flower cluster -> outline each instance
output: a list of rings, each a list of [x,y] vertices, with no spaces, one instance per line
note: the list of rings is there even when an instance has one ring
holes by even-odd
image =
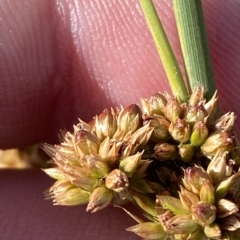
[[[188,102],[181,103],[177,99],[165,94],[157,93],[148,99],[141,99],[142,109],[134,104],[127,107],[109,111],[105,110],[88,123],[81,121],[74,128],[74,132],[62,133],[61,145],[52,146],[45,144],[44,149],[53,159],[55,166],[44,171],[49,175],[57,180],[47,192],[47,196],[53,199],[55,205],[74,205],[87,204],[87,211],[95,212],[111,204],[118,205],[130,202],[142,209],[148,221],[142,220],[136,225],[127,229],[146,239],[234,239],[240,228],[239,197],[239,185],[240,175],[238,171],[239,157],[238,143],[234,133],[234,122],[236,117],[234,113],[229,113],[217,118],[217,98],[215,93],[210,101],[206,102],[203,88],[198,87],[191,95]]]

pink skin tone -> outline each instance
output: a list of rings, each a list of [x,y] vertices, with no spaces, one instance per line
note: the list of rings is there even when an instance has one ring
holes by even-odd
[[[148,97],[157,91],[165,91],[169,89],[165,74],[136,0],[123,1],[117,0],[39,1],[35,0],[19,1],[10,0],[8,1],[0,0],[1,31],[0,38],[0,133],[0,148],[6,148],[22,146],[41,141],[56,143],[58,128],[67,128],[71,130],[72,123],[76,123],[79,117],[87,121],[107,107],[126,106],[131,103],[139,103],[139,97]],[[1,234],[1,239],[87,239],[136,239],[133,234],[125,232],[123,229],[135,223],[119,209],[109,208],[99,213],[93,214],[85,213],[84,207],[53,207],[51,201],[44,201],[42,192],[54,182],[39,171],[1,172],[1,196],[0,201],[2,220],[0,226],[4,230]],[[227,0],[204,1],[204,8],[215,75],[222,112],[233,111],[240,115],[239,101],[240,57],[240,21],[239,12],[240,2]],[[170,0],[163,0],[156,5],[182,69],[183,64]],[[239,127],[240,119],[236,120]]]

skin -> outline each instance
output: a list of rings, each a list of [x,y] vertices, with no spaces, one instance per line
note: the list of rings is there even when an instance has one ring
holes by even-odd
[[[0,148],[20,147],[41,141],[53,143],[57,142],[57,136],[59,128],[66,128],[70,130],[73,123],[77,123],[79,117],[86,121],[107,107],[126,106],[131,103],[139,103],[139,97],[148,97],[157,91],[169,90],[165,74],[136,0],[90,0],[51,1],[47,0],[6,1],[0,0],[0,103]],[[42,192],[54,182],[38,170],[18,171],[2,171],[0,177],[1,192],[0,205],[1,222],[0,229],[5,229],[1,234],[1,239],[95,239],[136,239],[133,234],[125,232],[125,228],[136,223],[118,209],[109,208],[97,214],[85,214],[85,207],[53,207],[51,201],[44,201]],[[216,81],[222,112],[233,111],[240,114],[239,102],[240,56],[240,34],[239,30],[240,21],[239,12],[240,2],[227,0],[204,1],[204,9]],[[182,70],[183,64],[170,0],[163,0],[156,5]],[[237,133],[240,121],[237,118]]]

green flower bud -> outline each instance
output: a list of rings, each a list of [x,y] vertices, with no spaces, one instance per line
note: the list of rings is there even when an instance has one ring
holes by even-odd
[[[165,117],[159,116],[145,117],[143,115],[144,120],[144,124],[149,123],[149,126],[154,128],[154,129],[151,136],[151,140],[155,142],[159,142],[166,141],[170,136],[168,130],[170,124],[166,119]]]
[[[197,147],[202,145],[204,143],[208,136],[208,128],[207,128],[205,123],[201,121],[197,121],[199,122],[196,122],[193,128],[192,133],[190,139],[190,141],[192,145]]]
[[[169,196],[165,196],[157,195],[156,203],[161,206],[162,206],[163,209],[167,209],[174,213],[176,215],[180,214],[184,214],[188,213],[188,209],[185,208],[182,204],[180,199],[173,197]]]
[[[139,193],[135,191],[132,191],[132,196],[135,201],[139,207],[147,213],[151,215],[152,216],[157,216],[157,210],[156,212],[155,201],[153,199],[149,197],[145,194]]]
[[[154,148],[154,153],[153,157],[154,157],[159,160],[162,161],[168,160],[174,158],[175,155],[176,157],[177,151],[177,146],[172,144],[164,143],[158,143],[160,144],[156,144]]]
[[[227,216],[231,215],[238,212],[239,209],[237,205],[231,201],[226,199],[221,199],[216,203],[217,211],[217,217],[219,218],[223,218]]]
[[[215,206],[211,204],[203,202],[199,202],[195,204],[194,203],[191,207],[192,215],[193,220],[203,227],[205,227],[209,225],[214,222],[216,218],[216,214],[217,210]]]
[[[189,101],[189,105],[191,106],[194,106],[204,101],[204,91],[203,87],[196,87],[193,91],[193,92],[190,97]]]
[[[174,121],[176,122],[171,122],[170,126],[169,127],[169,131],[174,140],[181,143],[187,143],[185,142],[189,141],[191,134],[191,126],[186,121],[179,118],[178,118]]]
[[[140,127],[142,123],[141,116],[142,115],[141,110],[139,106],[135,104],[132,104],[127,107],[128,108],[122,109],[124,108],[121,109],[119,114],[117,118],[117,130],[114,135],[113,138],[119,140],[123,139],[126,134],[128,133],[132,134],[133,133]]]
[[[49,168],[45,169],[42,169],[44,172],[52,178],[57,179],[55,180],[60,180],[65,178],[65,176],[61,170],[59,169],[61,168]]]
[[[214,204],[215,202],[215,193],[213,185],[209,182],[204,182],[202,186],[200,192],[200,199],[203,203],[204,202],[211,204]]]
[[[195,231],[189,234],[187,238],[185,239],[190,240],[209,240],[209,239],[205,234],[202,228],[200,228]]]
[[[197,121],[203,121],[207,115],[207,111],[206,110],[202,104],[198,105],[195,105],[190,107],[187,111],[185,118],[184,118],[186,122],[193,124],[194,123]]]
[[[117,124],[116,115],[112,108],[111,112],[109,112],[106,108],[100,115],[95,117],[95,123],[93,127],[94,130],[97,136],[101,141],[105,139],[103,138],[110,137],[110,138],[113,136],[117,129]]]
[[[139,152],[134,155],[127,157],[121,160],[119,165],[119,169],[123,171],[126,175],[130,177],[136,170],[139,165],[143,152],[139,153]]]
[[[215,186],[219,184],[219,183],[225,179],[226,171],[226,160],[227,152],[225,152],[222,154],[220,154],[220,151],[218,151],[210,162],[207,168],[207,172],[211,178]]]
[[[74,188],[70,189],[60,196],[59,196],[54,200],[56,201],[55,205],[73,206],[80,205],[88,203],[89,197],[89,192],[87,192],[79,188]]]
[[[190,144],[181,144],[178,146],[179,152],[180,157],[181,155],[181,160],[184,162],[190,162],[192,159],[195,153],[195,149],[194,146],[193,146]]]
[[[127,175],[125,173],[118,169],[114,169],[108,174],[105,180],[105,184],[107,188],[115,191],[116,192],[120,192],[129,187],[129,183]]]
[[[92,153],[96,153],[98,152],[98,148],[100,143],[98,138],[92,133],[90,131],[84,130],[78,130],[80,131],[76,132],[74,141],[75,145],[74,144],[76,152],[79,154],[80,158]]]
[[[211,239],[220,239],[221,237],[221,230],[218,224],[217,223],[213,223],[208,226],[204,227],[204,231],[205,235]]]
[[[107,176],[107,175],[110,171],[110,169],[106,162],[104,162],[100,156],[96,154],[92,154],[84,157],[81,162],[82,167],[92,176],[98,178],[103,178]]]
[[[140,160],[140,162],[137,169],[136,170],[131,177],[132,181],[136,181],[140,179],[144,176],[147,169],[149,165],[152,161],[148,160]]]
[[[93,191],[89,198],[89,203],[88,203],[86,211],[90,211],[93,213],[98,211],[106,207],[111,203],[113,196],[113,192],[114,191],[110,190],[104,186],[99,186]]]
[[[185,170],[184,173],[183,183],[186,188],[187,189],[192,192],[198,195],[200,194],[200,192],[202,185],[206,182],[212,183],[211,182],[211,178],[203,168],[199,167],[195,166],[197,167],[190,167]]]
[[[161,225],[161,224],[153,222],[145,222],[133,226],[126,229],[128,231],[134,232],[134,233],[142,238],[151,240],[164,239],[168,236],[167,235],[163,229]]]
[[[169,234],[189,234],[199,229],[199,225],[193,220],[192,219],[191,215],[187,214],[181,214],[171,218],[164,222],[163,223],[163,229]]]
[[[170,98],[169,96],[168,100],[167,104],[166,104],[164,113],[165,113],[166,118],[172,122],[175,122],[176,119],[181,117],[182,114],[182,110],[179,102],[176,98]]]
[[[224,197],[227,193],[234,182],[235,180],[240,178],[240,172],[238,172],[234,174],[230,177],[220,183],[217,187],[215,191],[215,195],[216,199],[220,199]]]
[[[212,157],[220,150],[221,152],[230,151],[233,149],[233,140],[231,135],[226,132],[217,132],[212,134],[211,134],[203,144],[201,147],[201,149],[204,155],[208,157]]]
[[[196,203],[200,201],[199,200],[198,196],[191,192],[190,192],[181,186],[180,187],[181,191],[179,193],[179,197],[183,206],[186,210],[191,211],[191,206]]]
[[[155,192],[150,186],[147,181],[142,179],[143,180],[139,180],[132,182],[131,180],[131,189],[132,189],[140,193],[155,193]]]
[[[187,239],[189,235],[190,234],[174,234],[173,237],[174,235],[174,240],[178,240]]]
[[[68,181],[66,180],[60,180],[56,182],[55,182],[53,186],[50,188],[49,192],[49,196],[53,199],[54,205],[60,205],[73,206],[78,205],[85,204],[88,202],[89,196],[90,195],[89,192],[87,192],[75,186]]]
[[[97,178],[92,176],[87,175],[83,176],[85,175],[82,176],[77,178],[73,180],[72,181],[73,184],[77,186],[86,191],[91,192],[99,185],[100,185],[101,180]]]

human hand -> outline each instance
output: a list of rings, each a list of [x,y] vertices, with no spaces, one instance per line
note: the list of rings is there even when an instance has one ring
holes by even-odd
[[[77,122],[78,117],[89,121],[93,115],[101,112],[105,108],[139,102],[139,97],[147,97],[156,92],[168,90],[168,84],[162,67],[144,19],[140,14],[140,8],[136,0],[124,1],[89,0],[69,1],[39,1],[35,0],[21,1],[8,1],[0,0],[1,31],[0,40],[0,114],[1,129],[0,144],[1,148],[22,146],[40,141],[55,142],[57,137],[58,129],[63,128],[71,129],[71,125]],[[117,209],[111,208],[95,214],[86,214],[83,207],[71,208],[55,207],[51,206],[51,202],[44,202],[42,192],[50,185],[50,181],[41,172],[1,172],[1,179],[3,194],[1,200],[3,219],[0,228],[5,229],[3,239],[64,239],[68,238],[77,239],[134,239],[134,235],[124,232],[124,228],[134,224],[126,215]],[[238,40],[240,35],[237,31],[240,21],[238,14],[240,3],[223,0],[213,0],[204,2],[210,46],[221,105],[224,112],[229,111],[240,113],[239,107],[238,80],[240,76],[238,68],[240,60],[239,50],[240,44]],[[158,2],[159,13],[181,65],[180,50],[170,0]]]

